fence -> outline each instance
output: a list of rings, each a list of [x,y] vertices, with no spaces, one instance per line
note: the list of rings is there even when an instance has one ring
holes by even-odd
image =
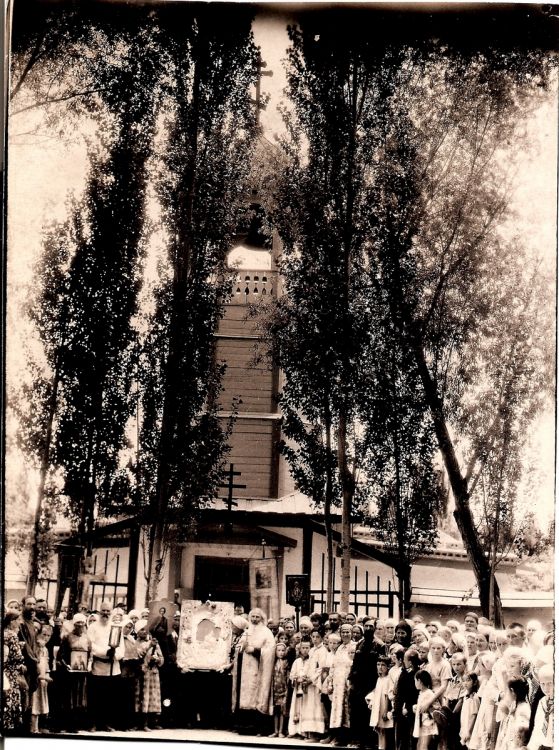
[[[97,576],[102,576],[103,580],[94,580],[90,581],[87,605],[90,610],[98,609],[101,602],[105,600],[114,606],[118,601],[126,602],[127,592],[127,579],[128,573],[126,561],[122,564],[120,552],[114,559],[114,567],[109,579],[107,576],[113,561],[109,559],[109,548],[103,550],[99,550],[94,554],[92,576],[93,580]],[[36,596],[46,600],[49,607],[54,607],[56,602],[57,578],[50,578],[44,580],[41,586],[37,587]],[[119,572],[126,576],[126,580],[119,580]]]
[[[369,575],[369,571],[365,570],[365,585],[363,589],[358,589],[358,573],[357,565],[354,569],[353,586],[350,590],[349,605],[352,611],[357,615],[393,617],[397,614],[397,592],[392,589],[391,580],[387,581],[387,588],[381,590],[381,581],[380,576]],[[322,553],[321,576],[321,589],[311,589],[310,593],[311,599],[311,611],[319,611],[323,613],[326,607],[326,584],[325,555]],[[338,608],[340,604],[340,589],[334,588],[334,608]],[[334,559],[333,581],[336,581],[336,559]]]

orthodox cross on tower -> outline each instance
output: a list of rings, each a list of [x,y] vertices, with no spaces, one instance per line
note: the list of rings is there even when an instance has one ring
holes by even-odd
[[[256,95],[254,101],[256,105],[256,118],[257,126],[260,127],[260,111],[264,109],[266,105],[261,101],[262,97],[261,90],[261,80],[263,76],[273,77],[273,71],[263,71],[267,66],[266,62],[262,60],[260,52],[259,51],[257,61],[257,77],[255,87],[256,85]]]

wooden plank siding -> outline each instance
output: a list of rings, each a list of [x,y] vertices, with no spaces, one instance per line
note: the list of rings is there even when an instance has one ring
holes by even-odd
[[[240,399],[238,414],[229,443],[231,448],[227,461],[233,463],[236,471],[241,471],[239,482],[246,485],[245,489],[235,489],[235,496],[241,498],[267,498],[277,497],[279,456],[276,444],[279,438],[278,420],[271,415],[279,413],[275,398],[278,387],[278,371],[265,360],[256,363],[256,357],[260,332],[257,319],[249,316],[252,305],[260,300],[268,300],[277,293],[277,271],[239,270],[233,289],[233,295],[226,306],[216,334],[216,360],[227,364],[222,383],[222,390],[219,400],[219,407],[222,412],[230,412],[234,401]]]
[[[244,498],[259,497],[275,497],[277,491],[274,480],[275,474],[276,449],[274,441],[274,419],[246,419],[240,415],[235,423],[230,440],[231,451],[226,459],[235,465],[235,470],[241,472],[239,479],[240,483],[246,484],[246,489],[235,489],[235,496]]]
[[[236,339],[224,339],[218,338],[216,345],[216,358],[218,362],[225,361],[227,366],[222,382],[223,391],[220,395],[220,410],[231,410],[234,399],[241,399],[240,412],[252,412],[269,413],[276,410],[276,405],[274,399],[274,375],[272,369],[265,363],[255,364],[254,340]]]

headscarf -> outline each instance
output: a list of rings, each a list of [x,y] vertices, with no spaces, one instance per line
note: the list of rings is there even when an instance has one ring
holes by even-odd
[[[128,613],[128,617],[131,618],[136,617],[139,621],[140,617],[140,611],[135,609],[133,609]]]
[[[137,621],[135,627],[136,633],[137,633],[141,630],[145,628],[147,632],[147,626],[148,622],[146,619],[142,619]]]
[[[483,666],[486,670],[491,671],[497,659],[497,654],[493,652],[489,651],[479,653],[479,662],[481,662]]]
[[[299,623],[299,630],[302,624],[308,625],[311,629],[313,628],[313,624],[310,617],[306,616],[304,616],[300,618]]]
[[[87,625],[87,619],[85,615],[81,613],[76,613],[73,617],[72,619],[72,623],[75,624],[80,622],[86,625]]]
[[[360,632],[360,639],[364,637],[364,627],[360,624],[356,622],[352,624],[352,641],[354,638],[353,629],[358,628]],[[350,623],[346,623],[344,624],[348,624]]]
[[[233,626],[240,630],[245,630],[248,626],[248,621],[243,617],[239,615],[235,615],[231,620]]]
[[[461,633],[453,633],[451,639],[452,643],[458,648],[458,650],[465,653],[466,651],[466,643],[464,635]]]

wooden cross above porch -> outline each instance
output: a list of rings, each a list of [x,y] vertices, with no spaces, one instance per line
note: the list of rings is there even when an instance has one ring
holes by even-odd
[[[229,512],[232,512],[232,506],[236,506],[237,502],[233,498],[233,489],[245,489],[247,484],[234,483],[234,477],[241,476],[241,471],[234,471],[234,464],[230,463],[229,469],[227,473],[228,480],[226,484],[218,485],[221,487],[229,489],[227,498],[222,498],[226,505]]]

